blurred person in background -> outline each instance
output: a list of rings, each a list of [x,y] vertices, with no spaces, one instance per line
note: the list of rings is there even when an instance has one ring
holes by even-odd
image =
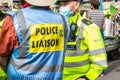
[[[115,16],[115,21],[116,31],[116,35],[119,35],[120,33],[120,8],[119,6]]]
[[[10,8],[7,0],[4,0],[2,6],[3,6],[3,10],[6,11],[10,11]]]
[[[97,24],[101,31],[101,33],[104,40],[104,35],[103,30],[104,30],[106,25],[104,12],[101,10],[99,10],[100,3],[99,0],[90,0],[90,3],[91,9],[92,10],[88,11],[87,16],[87,18],[94,22],[96,24]]]

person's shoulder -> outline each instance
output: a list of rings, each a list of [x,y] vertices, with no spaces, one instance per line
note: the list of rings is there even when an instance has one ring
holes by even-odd
[[[84,18],[80,20],[82,21],[81,22],[85,24],[85,25],[89,25],[93,23],[92,21],[85,18]]]
[[[4,19],[12,19],[11,15],[6,15],[6,18]]]
[[[93,22],[92,21],[85,18],[84,18],[80,20],[82,21],[81,22],[89,28],[96,28],[94,27],[98,28],[98,26]]]

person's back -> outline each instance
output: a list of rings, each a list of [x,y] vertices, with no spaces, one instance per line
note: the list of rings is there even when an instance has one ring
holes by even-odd
[[[99,26],[100,29],[103,29],[103,26],[102,28],[104,21],[104,15],[103,11],[99,10],[90,10],[89,13],[91,21],[92,21]]]
[[[10,61],[8,64],[8,71],[7,69],[9,79],[16,80],[61,80],[62,78],[62,74],[64,55],[65,49],[69,33],[69,28],[68,23],[65,17],[55,13],[47,8],[41,7],[29,7],[31,8],[27,8],[19,10],[18,12],[13,14],[9,13],[12,17],[13,22],[15,31],[17,35],[19,43],[19,45],[13,49],[11,54]]]

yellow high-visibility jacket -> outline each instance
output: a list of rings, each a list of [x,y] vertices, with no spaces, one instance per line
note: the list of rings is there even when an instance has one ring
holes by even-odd
[[[67,51],[65,55],[64,67],[63,80],[74,80],[80,77],[84,76],[88,78],[90,80],[96,80],[96,79],[102,72],[102,71],[108,67],[107,60],[107,58],[104,43],[101,35],[100,30],[98,26],[92,22],[86,19],[82,19],[82,18],[79,13],[78,14],[69,18],[71,26],[70,24],[70,26],[71,32],[68,44]]]
[[[6,73],[4,72],[1,66],[0,67],[0,80],[5,80],[7,77]]]

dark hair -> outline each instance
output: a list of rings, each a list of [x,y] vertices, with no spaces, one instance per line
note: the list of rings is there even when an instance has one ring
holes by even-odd
[[[100,4],[99,0],[90,0],[90,4],[93,5],[94,8],[97,9],[99,8]]]

